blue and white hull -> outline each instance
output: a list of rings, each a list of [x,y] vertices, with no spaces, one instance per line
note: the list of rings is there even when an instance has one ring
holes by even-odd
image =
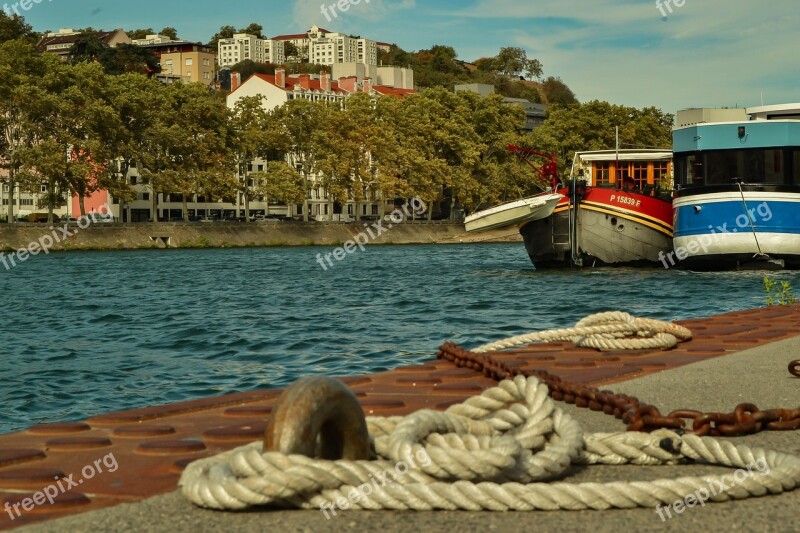
[[[744,265],[766,254],[772,259],[783,260],[787,268],[800,268],[800,187],[783,185],[743,185],[743,195],[737,184],[700,187],[678,191],[673,202],[674,222],[674,255],[667,258],[667,262],[689,268],[706,269],[733,268]]]

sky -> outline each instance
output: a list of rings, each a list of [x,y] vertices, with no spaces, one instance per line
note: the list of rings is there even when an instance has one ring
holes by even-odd
[[[668,113],[692,107],[743,107],[800,101],[800,56],[796,52],[800,39],[800,11],[795,0],[772,0],[768,2],[715,0],[635,0],[341,0],[347,9],[322,14],[321,4],[333,5],[337,0],[238,0],[231,2],[212,0],[40,0],[21,13],[37,31],[67,27],[121,28],[126,29],[176,27],[181,38],[206,42],[223,24],[244,27],[253,21],[262,25],[267,36],[304,32],[314,23],[326,29],[396,44],[409,51],[429,48],[437,43],[452,46],[464,61],[495,55],[505,46],[521,47],[543,63],[544,76],[560,77],[582,102],[597,99],[635,107],[655,106]]]

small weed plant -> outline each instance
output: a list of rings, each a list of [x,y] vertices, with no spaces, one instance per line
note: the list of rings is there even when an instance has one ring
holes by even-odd
[[[787,281],[778,281],[767,276],[764,275],[763,284],[766,295],[766,302],[768,306],[778,305],[787,306],[797,303],[797,299],[793,293],[791,283]]]

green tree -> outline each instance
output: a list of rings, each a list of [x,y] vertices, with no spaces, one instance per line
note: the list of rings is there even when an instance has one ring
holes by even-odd
[[[559,160],[562,178],[567,179],[575,151],[615,149],[615,127],[619,126],[620,142],[622,148],[640,147],[661,148],[669,149],[672,145],[672,133],[673,115],[664,113],[653,107],[639,109],[597,101],[591,101],[586,103],[567,106],[552,105],[548,110],[548,115],[544,125],[534,130],[528,137],[526,146],[542,152],[556,154]]]
[[[114,51],[102,41],[94,34],[84,34],[76,41],[70,50],[68,57],[69,61],[74,64],[82,62],[97,62],[104,66],[113,63]]]
[[[277,109],[274,115],[276,119],[280,121],[280,127],[285,133],[285,139],[289,149],[287,154],[290,163],[300,174],[304,183],[303,208],[303,217],[305,221],[309,221],[309,204],[306,192],[310,189],[319,154],[315,133],[322,126],[324,115],[323,105],[303,99],[295,99],[289,101],[283,106]]]
[[[223,39],[228,39],[232,38],[237,31],[235,27],[228,25],[221,27],[219,31],[210,38],[207,44],[208,46],[213,48],[217,48],[219,41]]]
[[[258,157],[266,160],[272,147],[271,142],[275,136],[271,134],[269,113],[264,109],[264,96],[253,96],[239,99],[236,103],[231,116],[232,124],[236,137],[234,155],[239,177],[239,189],[245,203],[245,215],[248,222],[250,221],[250,203],[253,198],[263,195],[260,185],[259,178],[252,177],[252,164]]]
[[[179,40],[178,34],[177,30],[173,27],[164,27],[159,33],[159,35],[162,35],[167,37],[173,40]]]
[[[33,128],[35,141],[28,147],[23,148],[21,174],[32,191],[41,183],[47,186],[46,201],[51,222],[54,209],[62,204],[66,195],[76,195],[79,199],[81,214],[85,214],[84,199],[104,186],[103,177],[108,171],[108,163],[116,154],[123,126],[108,97],[107,78],[99,65],[83,63],[79,64],[60,63],[49,65],[47,73],[33,89],[37,101],[32,109]]]
[[[569,105],[578,103],[576,96],[560,78],[549,76],[542,84],[542,91],[548,103],[550,104]]]
[[[109,78],[108,94],[113,106],[120,118],[122,124],[120,144],[116,154],[123,168],[128,164],[137,166],[144,185],[150,186],[153,214],[157,213],[158,191],[161,181],[159,175],[150,171],[159,161],[158,154],[153,153],[161,147],[152,141],[162,132],[161,111],[166,104],[164,94],[166,87],[160,82],[135,74],[129,73]],[[115,197],[128,201],[134,200],[134,193],[127,182],[124,173],[109,173],[106,185]]]
[[[148,35],[152,35],[156,32],[151,28],[144,29],[137,29],[126,32],[131,40],[137,40],[146,38]]]
[[[249,59],[247,59],[236,64],[231,67],[231,71],[238,72],[241,74],[241,81],[245,81],[255,74],[266,74],[270,75],[275,73],[276,66],[268,63],[257,63]]]
[[[166,170],[164,174],[168,192],[177,192],[181,194],[183,219],[188,222],[188,202],[197,192],[210,191],[227,196],[235,192],[237,185],[232,172],[234,160],[232,153],[235,137],[228,109],[219,94],[209,91],[199,83],[190,84],[176,83],[168,86],[166,93],[168,110],[166,114],[177,128],[172,129],[167,144],[168,154]]]
[[[250,25],[239,30],[237,33],[241,33],[246,34],[253,35],[261,39],[266,39],[263,33],[263,26],[259,24],[255,23],[251,23]]]
[[[528,59],[526,51],[524,49],[516,47],[502,47],[496,59],[496,68],[503,74],[509,76],[519,76],[524,74],[526,78],[531,79],[541,78],[542,72],[542,67],[540,62],[535,59]]]
[[[151,50],[134,45],[122,43],[115,48],[111,48],[92,34],[86,34],[75,43],[70,51],[69,60],[71,64],[86,63],[98,63],[103,66],[106,73],[112,75],[119,75],[123,73],[130,72],[153,76],[161,71],[160,63]]]
[[[317,166],[323,177],[323,185],[328,192],[329,204],[329,214],[333,216],[333,202],[337,201],[344,204],[351,200],[355,203],[355,219],[360,220],[363,203],[368,200],[370,192],[375,193],[380,185],[377,179],[378,167],[377,162],[387,150],[385,126],[380,123],[374,99],[366,93],[357,93],[347,100],[343,109],[337,106],[327,106],[323,123],[318,131],[316,142],[319,147]]]
[[[250,177],[255,181],[255,193],[265,197],[265,202],[269,203],[270,200],[288,205],[294,205],[302,202],[306,196],[306,187],[305,180],[302,175],[283,160],[267,161],[265,171],[252,173]]]
[[[19,172],[23,163],[21,158],[23,150],[32,146],[35,139],[35,119],[32,113],[36,109],[38,92],[35,88],[46,74],[50,66],[56,67],[59,61],[51,56],[41,56],[35,53],[33,45],[23,40],[13,40],[0,43],[0,126],[2,133],[0,137],[0,164],[8,170],[9,201],[8,222],[13,222],[14,195],[19,181]]]
[[[0,11],[0,43],[20,39],[24,40],[34,45],[39,35],[34,32],[31,26],[25,22],[25,18],[17,14],[8,14],[4,11]]]
[[[151,50],[134,45],[122,43],[117,46],[107,57],[104,67],[107,73],[113,75],[119,75],[123,73],[136,73],[145,75],[151,77],[161,72],[162,70],[160,62]]]
[[[526,82],[509,78],[505,76],[497,76],[495,79],[495,89],[497,93],[503,96],[513,98],[520,98],[528,100],[534,103],[542,103],[540,91],[535,87],[527,84],[531,82]]]
[[[284,54],[287,59],[292,58],[296,60],[299,59],[298,56],[299,52],[295,44],[286,40],[284,43]]]

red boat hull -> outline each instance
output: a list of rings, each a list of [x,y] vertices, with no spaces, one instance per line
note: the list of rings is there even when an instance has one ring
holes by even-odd
[[[520,231],[525,241],[526,248],[535,266],[544,267],[579,265],[643,265],[660,263],[660,257],[672,249],[673,218],[671,201],[628,191],[610,188],[588,187],[584,192],[573,199],[572,192],[567,189],[558,191],[566,196],[559,204],[551,217],[521,226]]]

